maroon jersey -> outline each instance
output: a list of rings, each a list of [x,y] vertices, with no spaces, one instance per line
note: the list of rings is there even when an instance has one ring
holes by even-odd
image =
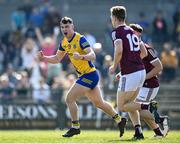
[[[145,44],[146,49],[147,49],[148,54],[144,59],[143,57],[143,62],[145,67],[146,73],[150,72],[154,67],[151,63],[156,60],[158,59],[157,54],[157,53],[154,49],[149,46],[150,45]],[[155,76],[151,78],[146,80],[145,81],[143,85],[143,87],[152,88],[158,87],[159,85],[159,81],[157,76]]]
[[[117,40],[119,39],[122,40],[123,47],[123,51],[122,56],[120,63],[121,74],[123,75],[125,74],[129,74],[137,71],[145,69],[142,61],[140,57],[140,51],[139,42],[139,38],[134,34],[132,29],[128,26],[124,25],[122,25],[120,26],[114,30],[113,29],[112,35],[113,43]]]

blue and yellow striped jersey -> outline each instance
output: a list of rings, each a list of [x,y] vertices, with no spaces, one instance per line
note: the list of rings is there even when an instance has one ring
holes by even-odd
[[[65,51],[68,55],[72,64],[73,64],[78,74],[78,76],[82,76],[81,75],[89,73],[95,71],[96,69],[92,62],[91,61],[83,60],[77,60],[73,58],[73,54],[74,52],[78,52],[78,53],[83,55],[86,54],[85,49],[88,47],[90,47],[89,43],[87,41],[84,36],[76,32],[75,32],[71,40],[69,42],[68,39],[65,37],[64,37],[60,44],[59,49],[61,51]]]

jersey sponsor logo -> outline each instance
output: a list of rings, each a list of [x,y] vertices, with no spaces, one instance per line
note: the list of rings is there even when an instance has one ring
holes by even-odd
[[[82,46],[85,47],[89,45],[90,44],[86,41],[87,42],[82,43]]]
[[[89,84],[92,84],[93,81],[89,80],[90,79],[83,78],[82,81]]]

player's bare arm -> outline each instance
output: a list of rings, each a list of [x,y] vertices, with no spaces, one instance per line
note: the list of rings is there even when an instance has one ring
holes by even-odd
[[[121,59],[123,50],[122,41],[123,40],[117,39],[114,43],[115,48],[114,55],[114,59],[113,64],[109,69],[109,73],[112,74],[114,73],[117,68],[118,65]]]
[[[58,50],[56,54],[57,55],[47,56],[43,55],[42,51],[38,52],[38,55],[37,55],[40,60],[42,61],[46,61],[53,64],[59,63],[63,58],[65,56],[66,52]]]
[[[85,55],[81,55],[77,52],[73,53],[74,60],[75,59],[76,59],[79,60],[77,59],[92,61],[90,60],[94,61],[96,58],[96,56],[93,50],[91,50],[93,49],[89,47],[84,50],[86,53]]]
[[[140,48],[141,54],[140,52],[141,59],[142,59],[148,55],[148,53],[145,47],[143,42],[140,42]]]
[[[162,71],[163,67],[161,61],[160,62],[159,58],[156,59],[151,62],[151,63],[154,67],[151,71],[146,74],[146,79],[149,79],[157,75]]]

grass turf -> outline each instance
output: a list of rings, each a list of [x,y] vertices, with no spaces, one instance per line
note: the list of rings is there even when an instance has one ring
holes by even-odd
[[[58,130],[9,130],[1,130],[0,133],[0,143],[19,143],[17,144],[24,143],[49,143],[47,144],[53,143],[57,143],[61,144],[66,143],[70,144],[71,143],[79,143],[77,144],[84,143],[92,143],[96,144],[101,143],[110,143],[108,144],[117,143],[123,143],[121,144],[128,143],[134,143],[132,144],[141,143],[157,143],[155,144],[162,143],[166,144],[169,143],[180,143],[180,131],[170,131],[167,137],[161,139],[153,138],[153,134],[155,134],[151,131],[144,131],[145,140],[135,141],[131,141],[131,139],[133,135],[133,131],[126,131],[123,137],[119,139],[119,132],[117,131],[108,130],[104,131],[100,130],[82,130],[80,135],[75,136],[71,138],[63,138],[61,135],[66,131]]]

